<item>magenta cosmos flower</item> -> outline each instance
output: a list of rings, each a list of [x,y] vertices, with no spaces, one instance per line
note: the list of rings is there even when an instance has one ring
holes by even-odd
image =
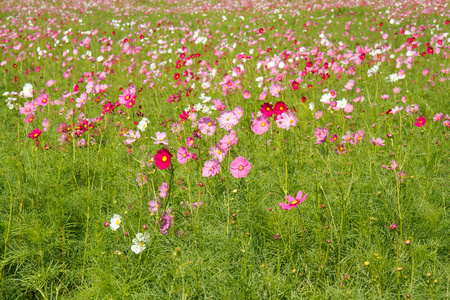
[[[421,116],[417,118],[415,123],[414,123],[416,127],[422,127],[426,124],[426,120],[427,121],[425,117]]]
[[[251,168],[251,163],[245,158],[241,156],[240,156],[233,160],[233,161],[230,166],[230,171],[234,178],[241,178],[246,177],[249,172]]]
[[[308,195],[307,193],[302,197],[303,194],[302,191],[298,191],[297,195],[295,200],[291,195],[287,195],[286,198],[287,199],[289,203],[283,203],[281,202],[279,203],[281,208],[285,210],[289,210],[295,207],[296,208],[298,204],[305,201]]]
[[[39,129],[35,129],[31,131],[28,135],[29,138],[36,139],[41,135],[42,131]]]
[[[157,167],[161,170],[168,168],[170,165],[171,159],[173,155],[167,150],[168,149],[163,148],[156,153],[154,157],[154,162]]]

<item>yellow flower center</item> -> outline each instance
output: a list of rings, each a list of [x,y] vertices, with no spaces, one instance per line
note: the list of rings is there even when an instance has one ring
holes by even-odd
[[[210,121],[207,125],[210,126],[212,125]]]
[[[291,123],[295,122],[291,119],[290,122]]]
[[[297,204],[299,201],[295,200],[294,200],[290,203],[293,205]]]
[[[187,157],[187,155],[185,154],[183,154],[183,157]]]
[[[165,156],[163,156],[162,159],[163,162],[167,161],[167,157]]]
[[[283,107],[278,108],[281,110],[283,110]]]
[[[120,220],[116,220],[116,225],[119,225],[120,224]]]
[[[129,96],[126,96],[125,99],[128,100],[129,98]]]
[[[219,149],[217,152],[218,156],[219,155],[222,153]]]
[[[243,168],[243,166],[239,166],[239,168],[237,169],[242,170]]]
[[[264,122],[260,124],[262,125],[260,126],[265,127],[266,124]]]

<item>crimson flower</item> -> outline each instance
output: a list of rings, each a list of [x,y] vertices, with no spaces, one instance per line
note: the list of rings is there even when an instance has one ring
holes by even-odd
[[[170,166],[171,159],[173,155],[167,150],[168,149],[163,148],[156,153],[154,157],[154,162],[157,167],[161,170],[166,169]]]
[[[39,129],[34,129],[33,131],[28,134],[28,136],[29,138],[36,139],[41,135],[42,131]]]
[[[278,101],[275,105],[273,110],[276,115],[280,115],[288,110],[288,108],[286,104],[282,101]]]
[[[274,112],[273,111],[273,107],[270,103],[266,102],[267,103],[264,103],[261,107],[260,111],[268,118],[272,116]]]

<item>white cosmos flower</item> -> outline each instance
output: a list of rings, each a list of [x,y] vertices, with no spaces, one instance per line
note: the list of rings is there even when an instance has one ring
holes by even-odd
[[[117,230],[120,226],[121,220],[121,216],[117,214],[114,214],[110,221],[110,226],[113,231]]]
[[[138,131],[144,132],[147,127],[147,122],[146,122],[142,120],[143,121],[140,121],[138,125],[137,124],[137,128],[140,130]]]
[[[143,233],[138,233],[134,239],[132,240],[133,244],[131,247],[131,249],[134,253],[138,254],[142,252],[142,251],[146,249],[145,242],[146,244],[149,240],[149,237],[148,233],[142,234]]]
[[[337,103],[337,105],[336,106],[341,109],[342,109],[347,105],[347,101],[344,97],[342,100],[338,100]]]
[[[33,88],[32,84],[28,83],[26,83],[23,88],[23,96],[27,98],[33,97],[32,96],[33,92]]]
[[[311,102],[309,105],[309,108],[311,111],[314,110],[315,105],[313,105],[315,104]]]

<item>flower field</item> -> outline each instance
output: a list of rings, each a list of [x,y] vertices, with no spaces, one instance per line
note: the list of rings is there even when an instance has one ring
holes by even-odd
[[[66,1],[4,1],[0,9],[0,116],[0,299],[446,299],[450,298],[450,3],[446,1],[236,1],[168,1],[111,0]]]

